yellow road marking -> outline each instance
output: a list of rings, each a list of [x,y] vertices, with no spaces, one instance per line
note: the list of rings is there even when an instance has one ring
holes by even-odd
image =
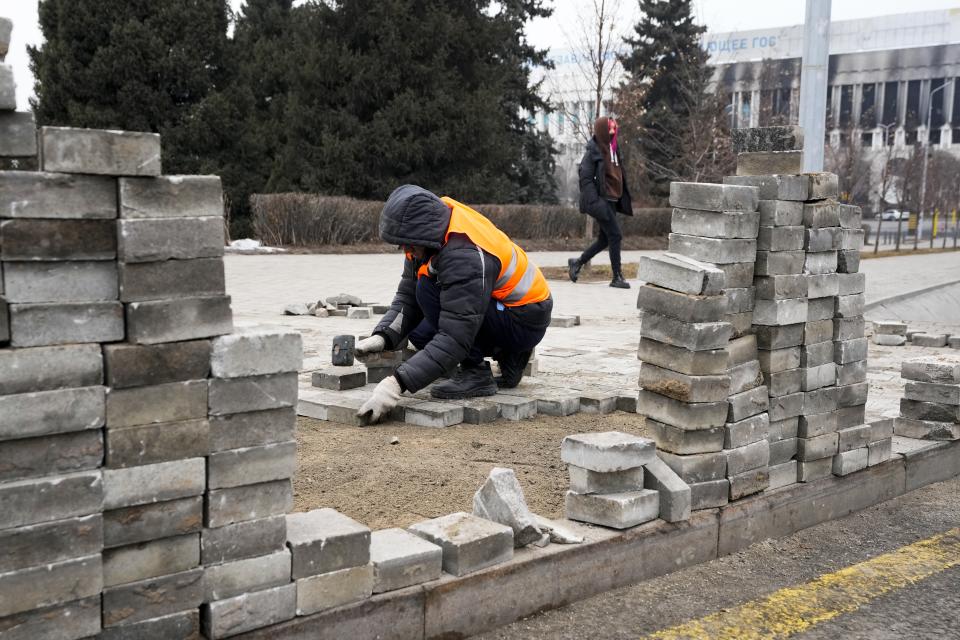
[[[762,640],[788,638],[817,624],[854,611],[870,601],[960,564],[960,528],[956,528],[820,577],[805,584],[782,589],[764,598],[651,634],[649,640]]]

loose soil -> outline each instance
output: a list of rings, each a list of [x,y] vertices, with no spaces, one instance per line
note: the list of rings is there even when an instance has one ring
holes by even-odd
[[[423,428],[397,423],[361,428],[305,418],[298,418],[298,468],[294,481],[296,512],[329,506],[375,529],[406,525],[457,511],[472,511],[472,497],[494,466],[514,468],[531,511],[549,517],[562,517],[564,494],[570,484],[565,467],[560,460],[560,442],[568,434],[617,430],[647,436],[643,416],[619,412],[606,415],[577,414],[569,417],[540,416],[519,422],[502,420],[486,425],[460,425],[444,429]],[[389,444],[394,435],[401,440],[397,445]]]

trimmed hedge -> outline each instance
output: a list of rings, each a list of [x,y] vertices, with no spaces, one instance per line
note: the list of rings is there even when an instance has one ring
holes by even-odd
[[[345,245],[379,242],[378,222],[383,203],[378,201],[359,200],[346,197],[296,193],[260,194],[251,196],[252,222],[255,236],[268,246],[300,246]],[[556,205],[478,205],[474,207],[513,239],[543,238],[558,239],[583,238],[587,218],[572,207]],[[670,226],[670,209],[638,209],[632,218],[620,216],[624,234],[630,236],[666,237]]]

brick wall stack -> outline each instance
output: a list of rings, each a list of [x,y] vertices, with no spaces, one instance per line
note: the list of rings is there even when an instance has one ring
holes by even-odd
[[[223,637],[296,616],[296,585],[292,579],[285,515],[292,507],[291,479],[296,465],[295,410],[302,345],[297,333],[252,329],[234,332],[229,298],[224,291],[222,194],[218,177],[160,175],[160,136],[143,133],[44,127],[39,134],[41,171],[0,171],[0,260],[3,288],[0,300],[5,319],[0,359],[0,636],[16,638],[86,638],[196,637],[202,626],[210,637]]]
[[[902,362],[901,375],[905,382],[904,395],[900,402],[900,416],[893,419],[893,430],[896,435],[912,438],[948,441],[960,439],[960,357],[950,354],[915,358]],[[889,446],[880,442],[870,444],[870,458],[889,457]],[[883,428],[878,422],[874,429]]]

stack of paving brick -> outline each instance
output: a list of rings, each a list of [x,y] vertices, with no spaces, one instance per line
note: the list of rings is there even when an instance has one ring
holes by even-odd
[[[902,346],[906,344],[907,340],[907,323],[896,321],[873,321],[873,328],[874,332],[873,337],[874,344],[889,346]]]
[[[646,414],[664,459],[692,489],[694,509],[717,506],[763,489],[768,485],[767,394],[760,372],[755,337],[749,334],[753,321],[754,299],[753,281],[760,213],[756,212],[758,190],[751,186],[672,183],[671,203],[674,207],[670,248],[674,255],[642,260],[639,277],[648,283],[641,289],[638,304],[643,310],[640,351],[641,369],[639,411]],[[713,337],[711,343],[676,342],[677,329]],[[676,325],[656,332],[664,315],[670,317]],[[700,352],[696,355],[664,347],[661,343]],[[698,362],[694,368],[686,364],[690,358]],[[682,264],[686,278],[678,276]],[[686,310],[674,302],[683,300]]]
[[[564,438],[561,447],[561,460],[568,465],[570,488],[565,497],[566,518],[618,529],[633,527],[659,517],[671,522],[688,519],[691,508],[691,495],[689,487],[656,455],[656,446],[653,440],[619,432],[574,434]]]
[[[0,171],[0,262],[3,268],[3,310],[10,309],[9,348],[0,349],[0,526],[6,558],[0,566],[0,630],[14,629],[30,638],[80,638],[99,633],[108,638],[194,637],[200,628],[201,604],[209,636],[220,637],[294,616],[295,602],[283,515],[291,508],[297,375],[302,353],[299,335],[255,330],[230,335],[232,318],[223,278],[222,195],[217,177],[161,177],[159,135],[46,127],[40,133],[43,172]],[[284,585],[289,606],[280,606],[275,585]]]
[[[899,436],[921,439],[938,440],[960,440],[960,357],[952,355],[927,356],[904,361],[901,367],[901,376],[905,381],[904,397],[900,401],[900,416],[894,419],[894,433]]]
[[[838,208],[838,221],[840,229],[840,245],[838,250],[837,273],[838,288],[833,322],[834,362],[836,367],[838,452],[833,461],[833,474],[842,476],[862,469],[881,460],[882,456],[871,455],[871,445],[875,434],[870,425],[865,423],[865,408],[868,392],[868,384],[866,380],[868,343],[865,333],[865,275],[859,272],[860,255],[864,234],[861,228],[862,214],[860,207],[840,204]]]

